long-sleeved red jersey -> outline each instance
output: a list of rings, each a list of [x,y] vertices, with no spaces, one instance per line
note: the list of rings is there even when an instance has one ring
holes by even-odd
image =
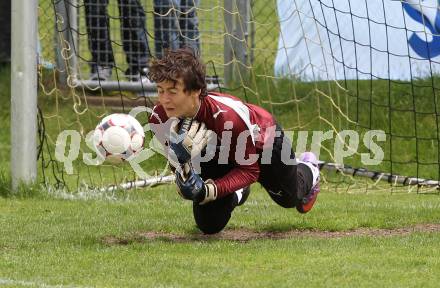
[[[226,157],[223,157],[221,152],[216,154],[214,159],[218,159],[220,163],[225,164],[225,161],[233,164],[234,168],[224,176],[218,179],[213,179],[217,187],[218,193],[218,197],[223,197],[239,189],[247,186],[257,181],[259,176],[260,170],[258,161],[254,161],[256,156],[261,157],[262,152],[266,144],[271,146],[273,142],[275,121],[272,115],[261,107],[243,102],[239,99],[230,95],[219,93],[211,93],[201,99],[201,105],[194,119],[205,124],[207,128],[213,131],[217,134],[217,145],[224,149]],[[153,112],[149,119],[150,127],[164,147],[167,151],[167,131],[169,131],[169,127],[162,127],[167,122],[168,118],[163,107],[160,104],[154,107]],[[230,144],[229,154],[224,143]],[[226,139],[228,134],[232,136],[229,142]]]

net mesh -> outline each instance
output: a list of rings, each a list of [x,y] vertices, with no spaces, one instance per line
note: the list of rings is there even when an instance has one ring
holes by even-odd
[[[380,173],[405,176],[407,182],[416,181],[410,177],[436,180],[440,177],[438,114],[437,96],[439,87],[436,56],[424,58],[414,53],[409,41],[415,35],[425,41],[428,53],[435,53],[436,28],[428,23],[416,27],[410,23],[416,9],[427,15],[428,8],[438,11],[437,2],[434,8],[419,1],[328,1],[263,0],[243,1],[189,1],[181,6],[165,5],[168,1],[128,1],[40,0],[39,36],[41,45],[39,79],[40,169],[43,183],[75,190],[83,186],[92,188],[116,185],[138,179],[129,163],[93,166],[84,164],[82,154],[92,152],[83,139],[107,115],[116,112],[128,113],[133,106],[150,106],[155,102],[154,91],[140,81],[133,90],[123,88],[151,57],[160,56],[160,47],[179,45],[199,45],[201,56],[207,65],[209,79],[216,79],[217,90],[235,95],[246,101],[260,105],[275,115],[277,120],[291,135],[296,153],[311,150],[320,151],[320,160],[356,168],[322,172],[324,187],[350,193],[375,191],[436,192],[436,186],[400,187],[398,179]],[[82,138],[77,160],[73,160],[73,173],[67,173],[65,164],[55,159],[55,143],[64,130],[76,130]],[[166,166],[166,160],[156,155],[141,165],[152,176],[161,174]],[[90,38],[92,33],[104,38],[108,34],[108,46],[98,46],[99,62],[91,53]],[[94,85],[79,80],[90,80],[97,66],[110,66],[111,74]],[[373,150],[377,145],[383,152],[383,161],[367,166],[362,157],[374,158]],[[104,17],[86,15],[87,5],[106,7]],[[384,131],[385,141],[367,137],[371,130]],[[405,49],[396,50],[394,37],[405,37]],[[387,15],[397,7],[402,20],[399,24]],[[406,64],[396,69],[404,72],[394,77],[395,63],[403,59]],[[87,17],[95,17],[95,31],[87,26]],[[148,115],[140,113],[137,118],[142,125],[146,124]],[[366,178],[357,177],[364,169],[375,172]],[[352,155],[341,159],[338,149]],[[358,141],[351,135],[350,131],[356,131]],[[147,133],[147,144],[152,134]],[[384,39],[375,39],[384,34]],[[99,71],[99,77],[106,75]]]

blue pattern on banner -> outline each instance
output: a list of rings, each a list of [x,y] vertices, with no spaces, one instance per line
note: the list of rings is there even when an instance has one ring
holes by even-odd
[[[410,17],[416,21],[424,25],[432,34],[432,41],[429,42],[425,40],[420,38],[416,33],[413,33],[408,42],[413,50],[421,57],[427,59],[431,59],[440,55],[440,13],[437,12],[434,25],[434,28],[431,23],[427,18],[427,17],[407,3],[402,3],[403,8]]]

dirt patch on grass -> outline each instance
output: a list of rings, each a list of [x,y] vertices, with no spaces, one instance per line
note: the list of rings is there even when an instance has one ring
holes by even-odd
[[[102,242],[107,245],[127,245],[133,243],[147,242],[153,240],[158,240],[174,242],[188,242],[197,241],[220,240],[224,240],[242,242],[247,242],[252,240],[267,239],[277,240],[282,239],[289,239],[303,237],[332,238],[337,238],[359,236],[371,236],[376,237],[397,236],[408,235],[415,232],[440,232],[440,224],[418,224],[414,226],[390,229],[361,228],[344,231],[303,230],[273,231],[255,231],[247,229],[227,229],[217,234],[212,235],[196,234],[181,234],[153,231],[133,233],[125,237],[107,236],[103,237]]]

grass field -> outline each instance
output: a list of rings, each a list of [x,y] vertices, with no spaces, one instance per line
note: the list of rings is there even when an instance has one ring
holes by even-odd
[[[400,227],[410,227],[418,223],[437,223],[440,216],[440,197],[410,194],[388,195],[354,195],[323,192],[313,212],[303,215],[276,206],[261,188],[255,185],[248,201],[244,206],[237,208],[224,234],[229,235],[252,232],[255,237],[234,239],[222,235],[206,238],[200,237],[193,222],[190,202],[179,199],[171,185],[144,190],[131,191],[123,195],[92,200],[56,199],[42,191],[31,197],[14,197],[0,198],[0,283],[9,287],[56,285],[75,287],[195,287],[203,286],[226,287],[374,287],[436,287],[440,267],[439,230],[424,230],[402,234],[392,230],[375,236],[371,229],[392,229]],[[341,233],[361,229],[362,233],[346,236]],[[335,237],[332,231],[340,231],[341,235]],[[278,235],[281,239],[272,239],[269,235]]]

